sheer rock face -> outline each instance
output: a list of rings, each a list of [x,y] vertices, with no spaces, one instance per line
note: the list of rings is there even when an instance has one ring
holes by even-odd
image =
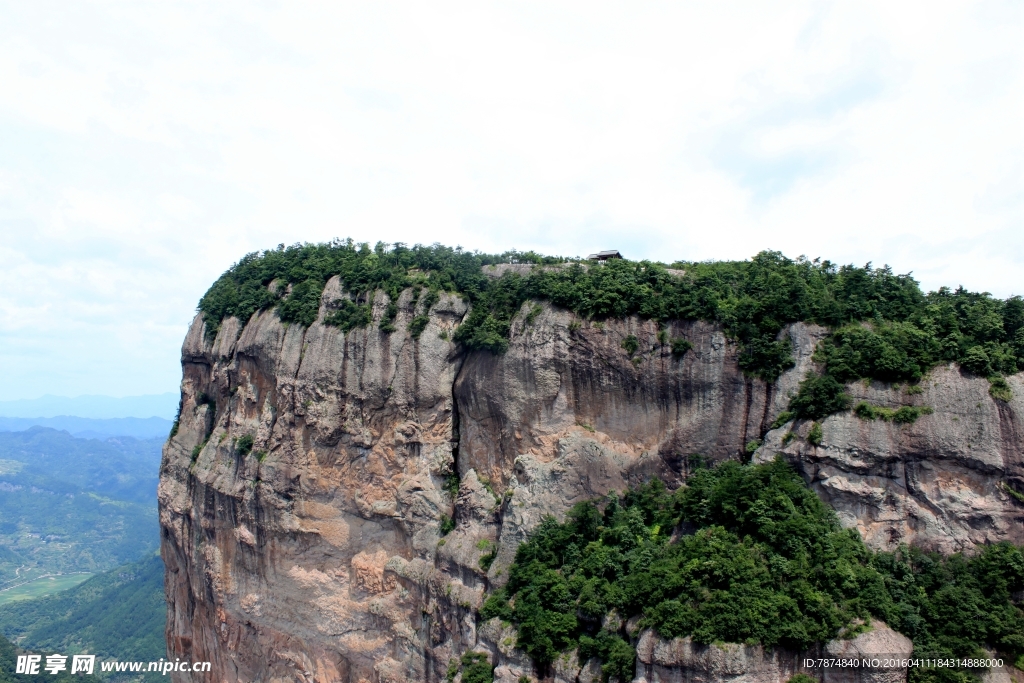
[[[999,482],[1024,490],[1021,474],[1021,377],[1010,378],[1015,401],[1001,404],[987,395],[988,383],[940,368],[912,402],[934,406],[935,412],[906,427],[837,415],[824,421],[821,447],[798,438],[782,446],[785,428],[767,432],[812,363],[813,349],[825,330],[799,323],[788,328],[797,364],[772,387],[744,376],[737,367],[738,350],[715,325],[699,322],[673,323],[666,338],[686,337],[695,347],[678,358],[654,323],[634,319],[580,322],[567,312],[528,302],[517,319],[506,354],[462,353],[448,340],[468,309],[460,298],[443,295],[418,339],[406,331],[413,314],[409,290],[400,297],[394,333],[378,330],[388,302],[383,291],[374,295],[373,325],[347,333],[316,321],[309,329],[281,323],[274,312],[258,313],[248,322],[226,319],[213,337],[197,316],[183,344],[182,408],[177,431],[165,446],[159,494],[169,616],[169,656],[213,663],[213,681],[440,681],[452,658],[471,648],[490,653],[500,676],[535,675],[509,633],[477,623],[474,613],[486,591],[502,583],[517,546],[546,514],[562,515],[571,505],[658,475],[674,486],[686,476],[689,455],[698,452],[717,460],[742,457],[746,444],[768,432],[757,458],[783,453],[803,471],[817,491],[875,546],[905,541],[943,548],[1005,538],[1020,541],[1022,507]],[[880,405],[898,402],[891,388],[851,386]],[[320,322],[343,293],[333,279],[323,294]],[[632,334],[640,346],[631,357],[622,344]],[[454,518],[454,530],[441,538],[443,519]],[[462,478],[456,496],[449,486],[454,471]],[[493,559],[486,573],[479,564],[484,556]]]

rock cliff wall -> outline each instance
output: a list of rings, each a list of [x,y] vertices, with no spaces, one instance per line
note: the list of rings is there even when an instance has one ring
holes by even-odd
[[[165,446],[159,494],[167,595],[169,656],[213,662],[215,681],[439,681],[452,658],[471,648],[489,651],[509,681],[536,674],[498,623],[477,625],[474,613],[486,590],[500,584],[517,546],[542,517],[655,475],[677,484],[685,475],[690,453],[720,459],[743,457],[747,442],[766,435],[756,458],[785,454],[844,519],[877,548],[907,541],[945,550],[969,549],[973,544],[1006,539],[1024,543],[1024,507],[1010,490],[1024,491],[1022,377],[1009,378],[1015,398],[1008,404],[990,398],[986,380],[964,377],[954,368],[938,368],[912,397],[882,385],[850,387],[876,405],[929,404],[936,411],[909,425],[862,421],[848,414],[824,419],[821,445],[807,444],[805,423],[768,431],[806,371],[823,329],[797,323],[783,332],[792,338],[797,364],[772,386],[744,377],[737,367],[737,349],[716,326],[700,322],[674,323],[668,334],[690,340],[694,348],[679,358],[659,342],[656,324],[634,318],[600,323],[575,319],[571,313],[528,302],[514,325],[507,354],[463,353],[448,340],[468,310],[461,298],[445,295],[431,310],[430,323],[417,339],[406,330],[413,315],[409,291],[400,296],[394,333],[377,329],[388,302],[383,291],[374,295],[374,325],[345,334],[331,326],[284,326],[272,311],[224,321],[214,337],[197,316],[182,347],[182,408],[177,430]],[[332,279],[323,294],[320,321],[341,293]],[[640,347],[631,357],[621,346],[628,334],[637,337]],[[442,537],[441,524],[453,518],[454,530]],[[495,558],[485,573],[479,562],[484,554]]]

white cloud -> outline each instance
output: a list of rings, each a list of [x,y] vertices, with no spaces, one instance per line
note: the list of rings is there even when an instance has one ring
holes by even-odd
[[[199,296],[221,271],[248,250],[342,236],[369,241],[441,242],[492,251],[516,247],[572,255],[615,246],[630,256],[660,259],[746,258],[764,247],[844,262],[889,262],[898,272],[913,270],[927,288],[956,283],[1005,296],[1019,291],[1024,252],[1021,7],[1018,3],[604,3],[301,4],[297,3],[131,3],[0,2],[5,19],[0,31],[0,345],[1,399],[53,394],[165,392],[178,381],[177,349]]]

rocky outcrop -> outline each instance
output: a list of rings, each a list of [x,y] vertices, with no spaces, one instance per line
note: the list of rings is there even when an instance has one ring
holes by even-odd
[[[689,638],[661,639],[651,630],[643,631],[637,645],[637,677],[634,683],[784,683],[798,673],[804,673],[824,683],[896,683],[907,679],[907,666],[896,665],[896,661],[909,658],[913,650],[911,640],[876,621],[870,630],[851,639],[830,641],[821,651],[797,653],[778,648],[769,651],[760,646],[729,644],[697,645]],[[820,660],[857,662],[857,666],[820,666]]]
[[[1024,434],[1020,416],[1024,415],[1024,376],[1007,378],[1014,396],[1008,403],[990,397],[988,380],[966,376],[954,366],[936,368],[917,386],[921,393],[908,393],[909,386],[855,383],[847,387],[855,403],[862,401],[892,409],[905,405],[927,406],[935,411],[908,424],[862,419],[850,413],[832,415],[821,422],[822,438],[818,446],[806,440],[812,423],[790,424],[769,433],[754,459],[762,461],[781,453],[801,471],[814,490],[838,512],[844,525],[857,528],[868,543],[877,548],[890,549],[901,543],[912,543],[943,552],[971,551],[974,545],[1002,541],[1024,542],[1024,504],[1013,492],[1024,491]]]
[[[738,350],[716,326],[701,322],[676,322],[664,329],[641,319],[586,321],[544,304],[527,303],[514,325],[506,354],[462,353],[449,340],[468,310],[462,299],[444,294],[430,311],[430,323],[417,338],[406,330],[414,314],[411,291],[401,295],[393,333],[377,328],[389,302],[385,293],[374,294],[372,326],[347,333],[317,322],[308,328],[284,325],[272,311],[223,322],[214,336],[197,316],[183,345],[182,409],[177,431],[165,446],[159,491],[170,657],[213,662],[215,680],[272,681],[440,681],[451,659],[472,648],[488,652],[508,681],[535,674],[500,625],[479,625],[474,615],[486,591],[501,583],[517,546],[543,516],[656,475],[678,486],[694,452],[720,460],[745,457],[747,444],[767,434],[757,458],[781,453],[795,463],[842,518],[880,548],[903,540],[942,548],[1020,536],[1023,506],[1006,489],[1022,490],[1020,399],[1005,405],[987,396],[987,381],[964,378],[952,367],[934,372],[922,394],[909,397],[882,386],[851,388],[880,405],[917,401],[936,410],[909,426],[864,422],[848,414],[825,419],[821,446],[807,444],[805,424],[769,429],[808,368],[822,329],[800,323],[787,328],[798,364],[771,387],[738,371]],[[333,279],[321,299],[320,321],[344,294]],[[693,349],[677,357],[664,342],[680,336],[691,341]],[[640,344],[631,356],[621,344],[631,334]],[[1015,397],[1024,396],[1020,376],[1011,379]],[[455,528],[442,538],[441,527],[450,518]],[[798,437],[781,443],[792,426]]]

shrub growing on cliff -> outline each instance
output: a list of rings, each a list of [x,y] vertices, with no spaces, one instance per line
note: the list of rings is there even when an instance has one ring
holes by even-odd
[[[354,329],[365,327],[371,323],[371,308],[368,304],[360,305],[348,299],[342,299],[334,303],[338,308],[325,317],[324,324],[331,326],[339,327],[343,332],[347,333]]]
[[[820,376],[809,372],[807,377],[801,382],[796,396],[790,401],[789,410],[797,417],[817,420],[834,413],[848,409],[851,401],[850,396],[845,393],[843,385],[830,375]]]
[[[277,308],[280,319],[284,322],[300,324],[307,327],[315,321],[318,314],[321,296],[325,283],[321,278],[309,278],[294,285],[291,292],[279,303]]]
[[[685,353],[693,348],[693,344],[685,338],[676,338],[672,340],[671,345],[672,353],[677,356],[683,356]]]
[[[439,534],[443,537],[450,533],[455,529],[455,520],[451,517],[445,514],[442,514],[440,519],[439,530]]]
[[[251,452],[254,445],[254,438],[252,434],[245,434],[237,439],[234,444],[236,452],[241,455],[247,455]]]
[[[621,496],[574,506],[563,524],[547,517],[518,550],[505,587],[488,597],[480,616],[516,622],[519,645],[543,668],[566,650],[580,647],[580,657],[600,657],[606,677],[631,674],[634,654],[624,629],[604,630],[605,616],[613,609],[624,619],[640,614],[642,626],[654,627],[663,637],[690,636],[697,642],[744,642],[801,649],[833,638],[855,619],[879,618],[911,637],[928,656],[968,656],[984,645],[1016,658],[1024,645],[1024,615],[1012,595],[1024,585],[1024,563],[1020,549],[1006,544],[988,547],[977,558],[943,558],[911,549],[880,555],[868,550],[855,530],[843,530],[834,515],[785,463],[780,461],[761,465],[724,464],[695,470],[684,487],[672,494],[657,479]],[[695,531],[672,542],[673,531],[682,521]]]
[[[998,376],[994,376],[989,378],[990,385],[989,392],[992,397],[1004,402],[1009,402],[1012,398],[1012,391],[1009,385],[1003,377]]]
[[[639,348],[639,341],[635,335],[627,335],[621,343],[621,347],[626,351],[629,356],[633,356]]]
[[[478,652],[467,652],[461,657],[462,671],[462,679],[463,683],[492,683],[494,666],[491,666],[486,655]]]
[[[800,673],[796,674],[787,681],[787,683],[817,683],[817,680],[806,674]]]
[[[418,339],[426,327],[429,322],[429,316],[425,315],[420,315],[413,318],[408,325],[408,329],[412,337]]]
[[[823,430],[820,423],[814,422],[809,430],[807,438],[808,443],[818,447],[821,443],[823,438]]]
[[[854,414],[861,419],[870,420],[882,420],[902,424],[909,424],[915,422],[920,416],[933,413],[933,408],[926,406],[902,406],[896,409],[873,405],[865,401],[860,401],[854,408]]]

